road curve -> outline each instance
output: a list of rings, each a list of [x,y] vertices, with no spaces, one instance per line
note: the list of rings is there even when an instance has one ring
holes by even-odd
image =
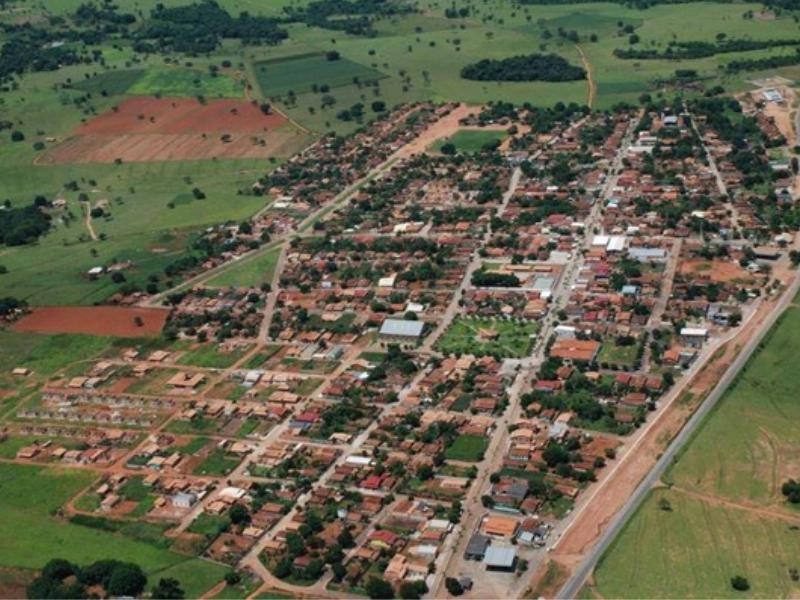
[[[639,485],[620,511],[616,514],[591,551],[577,567],[556,596],[561,599],[571,599],[577,597],[584,583],[614,539],[618,536],[625,524],[642,503],[651,489],[660,479],[669,466],[719,400],[741,370],[754,353],[766,335],[789,306],[800,289],[800,278],[795,277],[793,282],[784,292],[781,298],[756,335],[750,339],[711,392],[681,430],[652,469]]]

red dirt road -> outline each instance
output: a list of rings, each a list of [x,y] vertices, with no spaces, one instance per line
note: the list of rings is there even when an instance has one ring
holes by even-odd
[[[60,333],[137,337],[155,336],[162,330],[169,313],[167,309],[151,308],[107,306],[82,306],[78,307],[41,307],[35,309],[12,326],[13,331],[55,334]],[[137,325],[136,320],[137,316],[141,319],[142,325]]]

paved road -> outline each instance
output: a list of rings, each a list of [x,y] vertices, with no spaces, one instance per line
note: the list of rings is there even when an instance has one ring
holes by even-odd
[[[657,483],[705,418],[715,406],[738,374],[753,354],[765,336],[792,301],[800,289],[800,278],[796,277],[755,336],[749,339],[747,343],[709,395],[675,438],[650,472],[642,481],[624,506],[617,514],[603,533],[595,546],[574,571],[571,577],[559,591],[557,598],[576,598],[585,582],[596,566],[602,556],[628,520],[642,503],[653,486]]]

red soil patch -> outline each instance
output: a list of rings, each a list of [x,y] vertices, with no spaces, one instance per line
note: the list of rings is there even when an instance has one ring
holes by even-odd
[[[166,309],[152,308],[105,306],[87,306],[85,307],[45,307],[37,308],[17,322],[11,329],[19,332],[88,334],[93,335],[106,335],[124,337],[140,337],[157,335],[163,328],[169,313]],[[138,326],[135,322],[136,316],[141,319],[142,325]]]
[[[112,110],[92,119],[78,128],[75,133],[79,135],[101,134],[112,135],[144,133],[167,134],[237,133],[254,134],[271,129],[276,129],[286,122],[285,118],[278,114],[264,115],[258,106],[251,103],[237,100],[215,100],[201,103],[195,99],[172,98],[135,97],[126,100],[117,106],[117,111]]]
[[[297,141],[298,132],[287,126],[287,120],[280,114],[265,115],[254,103],[235,100],[215,100],[201,103],[195,99],[136,97],[124,101],[113,110],[104,113],[77,128],[73,135],[40,158],[39,163],[109,163],[119,159],[130,162],[174,160],[198,160],[216,158],[257,158],[292,153],[297,149],[290,146]]]

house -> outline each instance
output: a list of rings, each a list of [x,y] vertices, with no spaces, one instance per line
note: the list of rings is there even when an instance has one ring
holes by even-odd
[[[591,340],[566,339],[558,339],[553,345],[550,351],[550,355],[555,358],[560,358],[565,361],[593,362],[596,357],[601,345],[599,341]]]
[[[513,538],[517,531],[519,524],[516,518],[494,515],[490,515],[483,519],[481,528],[483,533],[488,536],[508,538]]]

